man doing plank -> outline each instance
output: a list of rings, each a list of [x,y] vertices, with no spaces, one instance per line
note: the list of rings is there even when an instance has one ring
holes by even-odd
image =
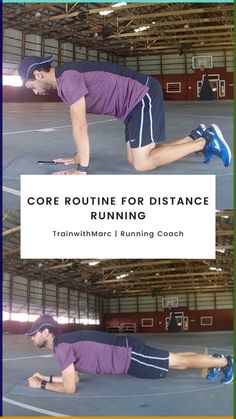
[[[198,354],[192,352],[174,353],[148,346],[140,338],[133,336],[119,336],[108,333],[98,331],[86,330],[60,334],[57,322],[50,315],[43,315],[36,320],[31,328],[25,335],[31,336],[32,343],[37,347],[50,349],[61,371],[61,377],[43,375],[38,372],[34,373],[28,380],[29,387],[58,392],[63,393],[74,393],[76,390],[76,384],[79,383],[79,373],[100,374],[114,375],[127,374],[139,378],[159,379],[167,376],[169,369],[204,368],[209,368],[207,379],[211,381],[216,379],[222,371],[221,382],[227,384],[233,381],[234,373],[234,361],[233,356],[225,357],[221,354],[208,355]]]
[[[55,68],[51,67],[54,56],[52,55],[44,58],[35,56],[25,58],[21,63],[18,70],[25,86],[37,95],[47,95],[55,90],[64,103],[69,106],[72,125],[73,137],[75,145],[75,156],[55,159],[54,162],[69,165],[77,165],[76,169],[57,172],[55,174],[86,174],[88,170],[90,157],[90,148],[87,123],[87,113],[110,115],[124,122],[128,162],[138,171],[148,171],[164,165],[168,165],[193,153],[201,151],[204,155],[206,164],[210,162],[214,155],[219,157],[226,167],[231,163],[231,151],[218,126],[213,123],[208,129],[202,123],[183,138],[163,144],[165,137],[165,120],[162,89],[159,84],[154,78],[116,64],[92,61],[69,62]]]

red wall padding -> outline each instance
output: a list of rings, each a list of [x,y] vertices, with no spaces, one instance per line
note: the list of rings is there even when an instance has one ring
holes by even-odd
[[[198,71],[192,74],[174,74],[156,75],[152,76],[157,79],[161,85],[164,93],[165,100],[200,100],[197,97],[197,81],[202,81],[202,72]],[[233,99],[233,72],[226,72],[225,68],[219,67],[220,68],[214,67],[216,68],[208,69],[208,74],[219,74],[221,80],[225,80],[225,86],[226,96],[222,98],[218,98],[225,100]],[[169,82],[181,82],[181,93],[166,93],[166,84]]]

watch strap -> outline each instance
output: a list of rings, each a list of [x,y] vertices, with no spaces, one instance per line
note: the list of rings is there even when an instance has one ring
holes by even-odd
[[[41,386],[40,386],[42,390],[46,390],[46,386],[47,382],[44,380],[41,381]]]
[[[89,166],[85,166],[78,164],[77,169],[78,171],[87,173],[88,169]]]

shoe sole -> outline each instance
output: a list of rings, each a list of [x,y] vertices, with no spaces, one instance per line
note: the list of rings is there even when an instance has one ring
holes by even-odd
[[[222,384],[229,384],[233,382],[234,380],[234,361],[232,358],[232,369],[233,375],[232,373],[232,378],[228,381],[227,382],[221,381]]]
[[[221,141],[224,145],[226,148],[229,155],[229,163],[225,166],[228,167],[230,165],[231,159],[232,158],[231,151],[227,143],[224,138],[220,129],[216,124],[214,124],[210,125],[214,128],[217,134]]]
[[[222,384],[229,384],[234,381],[234,375],[231,380],[226,382],[223,382],[221,381]]]
[[[206,376],[206,380],[212,382],[213,381],[217,381],[215,380],[219,377],[219,373],[216,377],[212,378],[207,378]]]

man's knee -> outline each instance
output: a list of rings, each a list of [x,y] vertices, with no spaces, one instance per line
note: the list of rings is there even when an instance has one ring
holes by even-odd
[[[139,160],[135,161],[134,159],[133,163],[133,167],[135,168],[135,170],[142,172],[149,170],[150,170],[149,163],[148,165],[148,160],[144,159],[146,160],[141,161]]]
[[[129,158],[128,156],[128,163],[132,168],[133,166],[133,162],[132,158]]]
[[[132,153],[133,167],[138,171],[142,172],[146,171],[151,170],[154,168],[152,156],[152,152],[156,145],[152,143],[140,148],[134,149],[132,149]]]

